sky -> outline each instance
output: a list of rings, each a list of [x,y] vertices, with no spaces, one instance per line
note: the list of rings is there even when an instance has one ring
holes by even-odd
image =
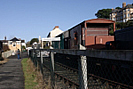
[[[5,35],[8,41],[14,37],[20,38],[24,40],[26,40],[26,42],[30,41],[33,38],[39,38],[40,35],[42,39],[43,38],[46,38],[48,34],[55,26],[59,26],[59,28],[63,31],[65,31],[71,28],[76,25],[85,20],[93,19],[98,18],[95,16],[95,12],[96,14],[98,10],[103,9],[119,7],[122,7],[122,3],[125,2],[127,3],[125,4],[132,4],[133,2],[133,0],[0,0],[0,40],[4,40]]]

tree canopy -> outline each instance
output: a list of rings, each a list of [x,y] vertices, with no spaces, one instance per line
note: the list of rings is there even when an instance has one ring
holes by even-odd
[[[112,10],[113,9],[101,9],[103,10],[98,10],[98,11],[95,15],[96,17],[101,18],[109,19],[110,14]]]
[[[124,28],[133,26],[133,20],[130,20],[124,23],[125,22],[116,22],[116,30],[123,29]]]
[[[114,9],[121,9],[121,7],[117,7]]]
[[[31,38],[30,45],[31,45],[35,42],[39,43],[37,42],[39,42],[38,38],[33,38],[32,40]]]

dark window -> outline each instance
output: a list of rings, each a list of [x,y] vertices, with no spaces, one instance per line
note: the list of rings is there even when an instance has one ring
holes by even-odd
[[[74,34],[74,45],[77,45],[78,43],[78,36],[76,31]]]

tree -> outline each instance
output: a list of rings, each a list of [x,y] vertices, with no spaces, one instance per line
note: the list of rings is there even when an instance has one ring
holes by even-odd
[[[133,26],[133,20],[129,20],[125,23],[125,27],[129,27]]]
[[[120,7],[116,7],[115,9],[122,9]]]
[[[38,38],[34,38],[30,41],[30,45],[31,45],[35,42],[39,43],[37,42],[39,42]]]
[[[30,42],[29,40],[26,44],[26,47],[31,47]]]
[[[98,11],[95,15],[96,17],[101,18],[109,19],[111,11],[113,10],[111,9],[101,9],[103,10],[98,10]]]
[[[26,47],[24,46],[22,46],[22,51],[25,51],[26,49]]]

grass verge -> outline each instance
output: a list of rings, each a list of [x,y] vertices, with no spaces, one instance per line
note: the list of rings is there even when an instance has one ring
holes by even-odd
[[[32,66],[29,66],[28,62],[28,58],[24,58],[22,61],[22,65],[25,79],[25,89],[35,89],[35,88],[37,85],[38,84],[35,80],[36,76],[35,71],[32,71],[33,67],[32,69]]]

